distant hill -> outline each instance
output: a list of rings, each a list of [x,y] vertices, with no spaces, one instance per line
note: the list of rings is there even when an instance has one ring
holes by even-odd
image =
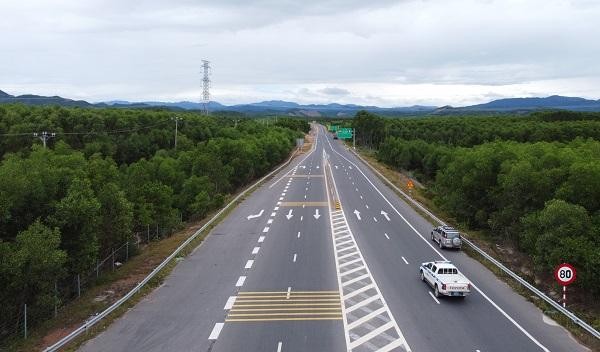
[[[463,107],[456,107],[446,106],[436,109],[432,114],[456,114],[474,112],[523,112],[525,113],[536,110],[549,109],[558,109],[576,111],[600,111],[600,100],[591,100],[578,97],[570,97],[554,95],[548,97],[540,98],[536,97],[528,98],[511,98],[495,100],[487,103]]]
[[[53,105],[68,106],[72,107],[76,106],[83,107],[90,107],[93,105],[83,100],[73,100],[64,98],[57,96],[45,97],[47,96],[29,95],[31,94],[17,96],[13,96],[2,91],[0,91],[0,103],[21,103],[29,105]]]
[[[576,97],[569,97],[554,95],[543,98],[512,98],[495,100],[484,104],[460,107],[445,106],[441,107],[416,105],[407,107],[397,107],[387,108],[349,104],[332,103],[328,104],[308,104],[304,105],[293,102],[274,100],[245,104],[225,105],[212,101],[208,104],[208,111],[228,111],[249,114],[277,114],[293,116],[322,117],[350,117],[360,110],[367,110],[382,115],[392,116],[405,115],[446,115],[475,113],[525,113],[542,109],[560,109],[578,111],[600,111],[600,100],[592,100]],[[204,110],[203,103],[186,101],[174,102],[146,101],[142,102],[133,102],[118,100],[103,102],[94,104],[81,100],[73,100],[56,96],[49,97],[34,95],[26,95],[14,96],[0,90],[0,103],[20,103],[32,105],[50,105],[90,107],[139,108],[165,108],[175,110]]]

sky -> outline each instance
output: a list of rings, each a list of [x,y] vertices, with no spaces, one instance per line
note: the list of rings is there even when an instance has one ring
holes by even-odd
[[[211,61],[211,99],[228,105],[269,100],[283,100],[304,103],[348,103],[386,107],[415,105],[464,106],[507,97],[549,96],[555,94],[600,99],[600,0],[221,0],[217,1],[185,0],[0,0],[0,89],[14,95],[23,94],[57,95],[94,102],[114,100],[145,101],[200,101],[202,91],[202,59]]]

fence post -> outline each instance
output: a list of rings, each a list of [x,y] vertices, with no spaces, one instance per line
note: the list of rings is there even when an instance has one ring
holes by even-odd
[[[112,256],[111,254],[112,260],[112,271],[114,271],[115,259],[115,251],[113,247],[112,252]]]
[[[80,274],[77,274],[77,285],[78,299],[80,296],[81,291],[80,282]]]
[[[26,340],[27,336],[27,304],[24,304],[24,337]]]
[[[126,257],[125,262],[129,261],[128,260],[128,254],[129,250],[128,249],[129,245],[129,241],[127,239],[126,246]]]

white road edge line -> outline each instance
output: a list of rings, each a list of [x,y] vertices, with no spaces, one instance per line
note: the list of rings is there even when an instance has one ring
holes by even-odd
[[[334,149],[328,139],[327,139],[330,149],[351,164],[355,166],[362,175],[367,181],[392,208],[412,230],[440,256],[443,260],[449,260],[444,256],[424,237],[408,221],[396,208],[382,193],[371,181],[357,165],[342,155]],[[503,310],[493,301],[479,289],[476,285],[471,282],[472,286],[502,314],[541,349],[546,352],[551,352],[543,345]]]

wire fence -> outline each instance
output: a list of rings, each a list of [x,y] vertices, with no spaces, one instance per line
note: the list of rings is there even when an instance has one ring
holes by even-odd
[[[42,310],[39,304],[35,306],[25,304],[8,310],[9,314],[3,311],[3,315],[0,319],[0,351],[4,351],[3,347],[20,339],[25,339],[31,334],[31,329],[48,320],[58,315],[63,306],[81,297],[86,291],[100,283],[106,275],[118,271],[122,265],[138,254],[141,246],[160,240],[173,234],[173,228],[162,228],[158,225],[147,225],[145,230],[134,233],[131,239],[110,250],[107,254],[103,253],[103,257],[98,259],[94,265],[83,273],[69,276],[54,283],[54,297],[45,297],[47,303]],[[98,297],[102,300],[107,297]]]

